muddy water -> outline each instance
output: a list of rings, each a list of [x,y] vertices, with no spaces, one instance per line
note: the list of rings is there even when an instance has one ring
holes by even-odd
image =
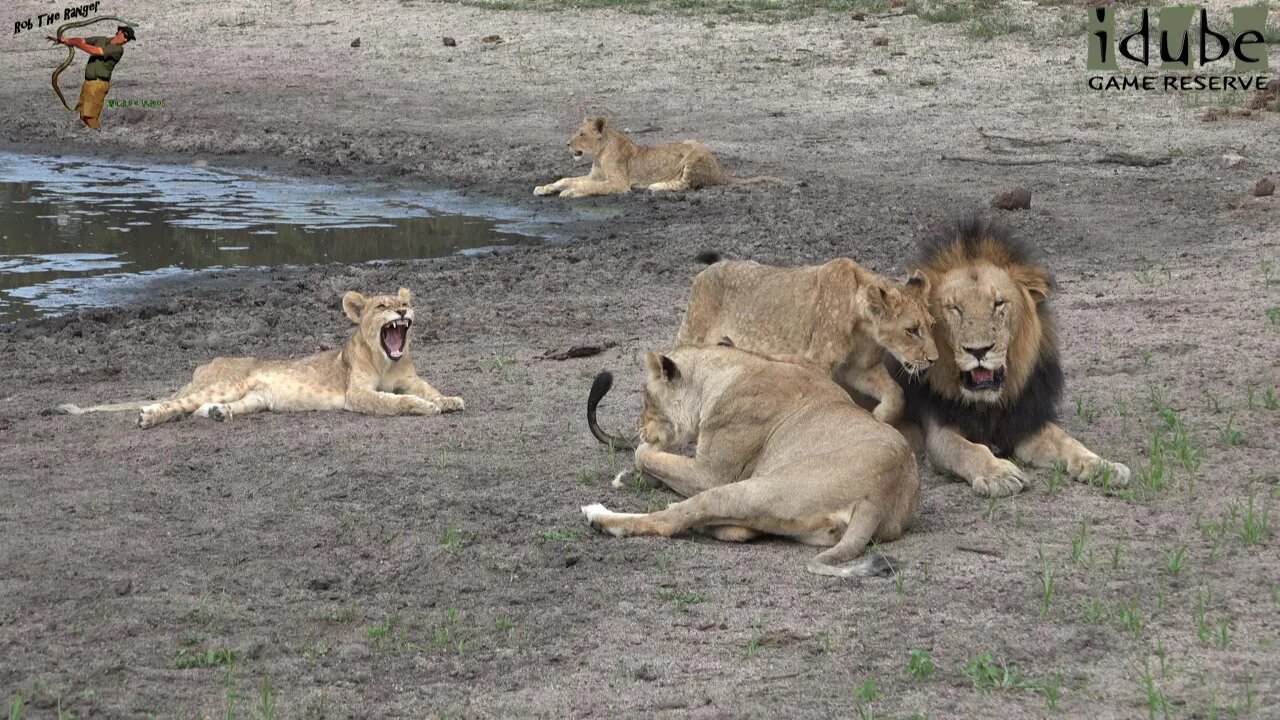
[[[504,208],[481,206],[451,193],[348,186],[188,166],[109,161],[98,158],[46,157],[0,153],[0,322],[63,312],[80,307],[113,304],[144,289],[149,279],[219,268],[425,258],[537,240],[538,225]]]

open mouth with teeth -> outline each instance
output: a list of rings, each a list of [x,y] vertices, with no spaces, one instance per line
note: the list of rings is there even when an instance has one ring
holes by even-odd
[[[413,321],[403,318],[384,324],[381,329],[381,344],[388,357],[393,360],[398,360],[403,356],[407,342],[407,332]]]
[[[572,150],[572,155],[575,160],[583,158],[584,153],[582,150],[578,150],[574,149],[576,150]]]
[[[993,370],[982,367],[978,367],[962,373],[963,382],[966,388],[973,391],[988,390],[999,390],[1004,380],[1005,374],[1004,370]]]

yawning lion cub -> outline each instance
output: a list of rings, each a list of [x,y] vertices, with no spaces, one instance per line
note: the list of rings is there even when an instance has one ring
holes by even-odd
[[[409,333],[414,317],[409,289],[400,288],[398,295],[369,297],[353,291],[343,295],[343,312],[359,327],[344,347],[301,358],[281,361],[261,360],[254,358],[218,358],[197,368],[191,381],[170,400],[156,403],[134,402],[81,408],[64,404],[62,411],[74,414],[103,411],[141,410],[136,424],[143,429],[190,414],[227,422],[237,415],[269,410],[274,411],[345,410],[378,415],[431,415],[464,409],[464,401],[458,397],[447,397],[417,376],[409,349]]]

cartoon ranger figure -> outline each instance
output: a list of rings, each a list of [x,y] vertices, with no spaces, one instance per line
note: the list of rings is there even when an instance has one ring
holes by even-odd
[[[100,128],[99,119],[110,85],[111,76],[116,66],[123,56],[125,44],[136,39],[133,27],[121,24],[113,37],[97,36],[83,38],[47,36],[50,41],[82,50],[90,56],[86,65],[85,78],[75,109],[86,126],[95,129]],[[55,91],[57,86],[55,73]]]

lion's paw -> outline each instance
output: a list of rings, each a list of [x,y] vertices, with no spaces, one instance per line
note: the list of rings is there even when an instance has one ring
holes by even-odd
[[[219,403],[206,403],[196,410],[195,415],[221,422],[230,421],[233,417],[233,413],[225,404]]]
[[[441,397],[434,401],[444,413],[461,411],[465,410],[465,401],[460,397]]]
[[[1082,476],[1080,480],[1087,482],[1099,484],[1109,489],[1121,489],[1127,487],[1131,479],[1131,471],[1125,464],[1100,459],[1093,466],[1086,475]]]
[[[574,198],[585,197],[587,193],[577,188],[569,188],[560,192],[559,198]]]
[[[997,459],[995,464],[984,473],[974,478],[971,483],[973,488],[978,494],[991,498],[1011,496],[1021,492],[1027,483],[1027,478],[1018,466],[1007,460]]]
[[[890,425],[895,425],[901,420],[903,412],[901,405],[881,402],[873,409],[872,414],[875,419],[883,423]]]
[[[136,421],[137,427],[141,429],[147,429],[153,427],[159,423],[159,405],[150,405],[142,407]]]
[[[612,535],[616,537],[621,537],[621,534],[617,528],[611,528],[606,525],[605,520],[610,517],[616,514],[601,504],[597,503],[592,505],[582,506],[580,509],[586,518],[589,525],[594,529],[599,532]]]
[[[546,185],[536,186],[534,191],[535,196],[544,196],[556,193],[557,191],[553,184],[548,184]]]

